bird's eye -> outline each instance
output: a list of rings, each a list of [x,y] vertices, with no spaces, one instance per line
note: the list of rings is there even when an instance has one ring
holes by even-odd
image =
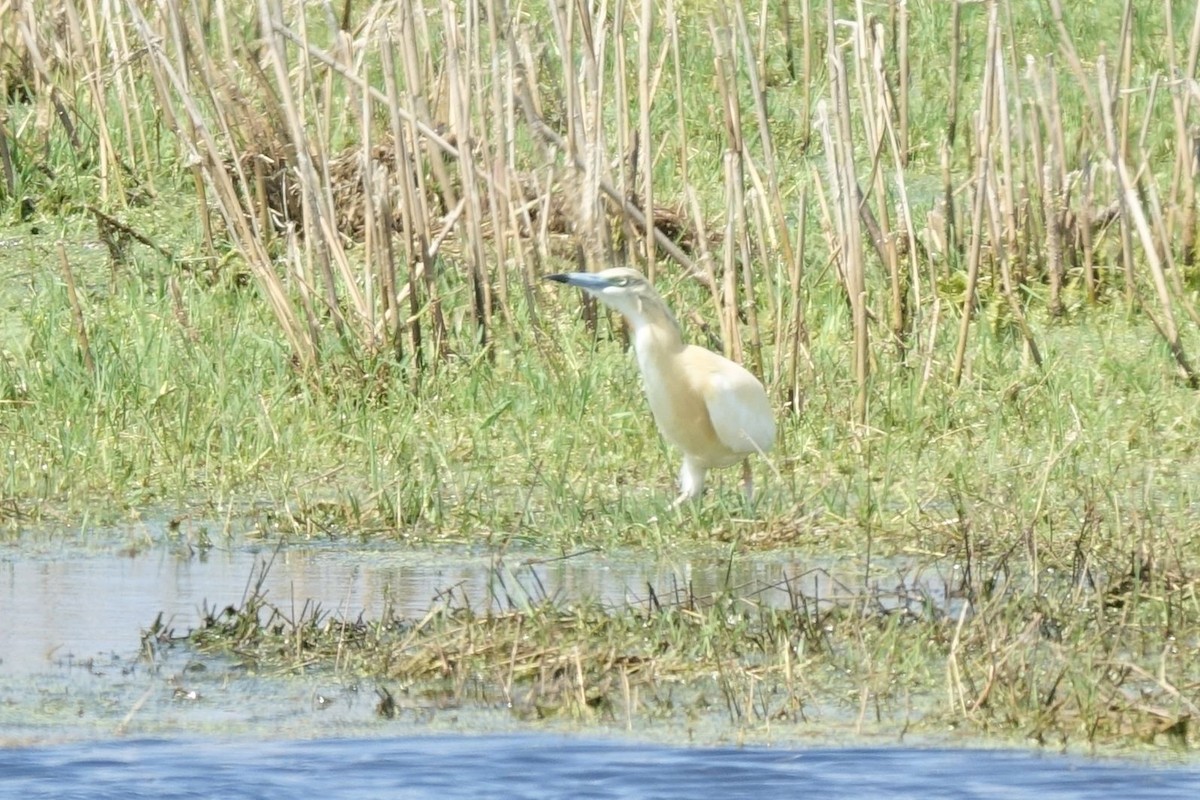
[[[623,277],[615,280],[614,285],[618,287],[623,287],[627,286],[629,282],[628,278]]]

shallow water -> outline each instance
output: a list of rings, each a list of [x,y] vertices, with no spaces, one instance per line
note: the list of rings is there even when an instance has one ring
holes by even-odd
[[[524,735],[346,739],[228,743],[188,740],[144,740],[0,751],[0,794],[32,800],[78,796],[102,800],[109,798],[276,798],[319,797],[329,799],[373,797],[418,798],[687,798],[697,800],[751,796],[845,798],[886,797],[892,800],[947,798],[1120,798],[1165,800],[1196,797],[1200,786],[1200,769],[1164,768],[1003,751],[978,750],[683,748],[545,736]]]
[[[610,604],[684,601],[690,595],[703,599],[725,590],[752,603],[786,605],[801,596],[808,603],[840,602],[866,593],[860,564],[816,564],[777,556],[739,559],[731,563],[712,557],[666,563],[642,558],[586,553],[560,558],[511,554],[501,557],[464,551],[421,551],[345,546],[295,546],[278,550],[239,546],[193,551],[157,546],[136,550],[120,547],[30,554],[18,546],[0,547],[0,676],[36,673],[50,667],[134,657],[142,633],[162,611],[165,623],[182,633],[200,624],[203,610],[239,606],[259,580],[269,602],[283,610],[297,612],[313,604],[342,618],[377,617],[388,607],[403,617],[420,617],[438,602],[503,607],[549,598],[565,602],[589,600]],[[910,603],[917,609],[926,601],[939,608],[946,604],[945,579],[935,572],[905,568],[875,569],[869,583],[872,596],[892,605]]]
[[[138,658],[141,633],[159,613],[181,634],[200,622],[204,610],[239,604],[256,584],[273,604],[293,614],[314,604],[339,617],[375,616],[390,608],[404,616],[419,616],[438,603],[501,607],[546,599],[623,604],[670,603],[728,592],[746,602],[777,605],[872,601],[921,613],[956,613],[946,588],[955,575],[903,564],[865,566],[858,563],[819,563],[777,555],[728,561],[716,556],[657,562],[635,555],[580,554],[564,558],[342,545],[308,545],[277,550],[260,542],[230,540],[222,546],[196,550],[154,522],[134,534],[88,536],[86,548],[70,537],[0,543],[0,797],[288,797],[731,797],[752,794],[910,797],[1195,797],[1200,789],[1200,771],[1012,752],[964,750],[665,747],[664,742],[729,742],[736,731],[677,731],[673,723],[648,721],[634,733],[646,741],[564,738],[563,727],[521,721],[506,707],[443,707],[400,696],[396,720],[377,715],[377,685],[327,673],[258,675],[219,659],[194,660],[184,647],[159,652],[151,661]],[[620,733],[602,725],[587,729],[589,737]],[[828,745],[828,734],[813,730],[799,734]]]
[[[748,604],[817,606],[863,600],[913,608],[915,613],[940,613],[953,608],[940,573],[905,565],[875,565],[867,581],[864,565],[852,562],[820,564],[779,555],[729,560],[716,554],[659,562],[639,554],[579,553],[561,557],[379,546],[359,543],[293,545],[282,549],[247,537],[226,536],[220,546],[194,547],[201,524],[192,522],[190,533],[153,520],[123,529],[29,535],[0,545],[0,744],[52,743],[119,734],[142,737],[267,735],[299,737],[423,733],[433,731],[502,732],[522,724],[511,709],[483,707],[439,708],[418,698],[398,698],[404,728],[383,726],[377,714],[378,689],[397,690],[396,681],[380,685],[322,671],[278,676],[252,674],[243,666],[213,658],[194,660],[186,648],[156,649],[154,659],[139,658],[142,634],[161,611],[165,625],[181,635],[202,622],[205,613],[241,605],[249,592],[258,591],[287,617],[294,618],[317,607],[339,619],[376,618],[389,609],[404,617],[420,617],[439,604],[503,609],[549,598],[561,604],[585,600],[610,604],[706,602],[722,591]],[[705,731],[700,741],[721,740],[721,732]],[[663,741],[684,741],[676,732]]]

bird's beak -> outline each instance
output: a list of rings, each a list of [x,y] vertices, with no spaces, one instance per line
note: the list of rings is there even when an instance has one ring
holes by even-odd
[[[611,285],[608,280],[594,273],[572,272],[547,275],[545,279],[581,288],[593,292],[599,292]]]

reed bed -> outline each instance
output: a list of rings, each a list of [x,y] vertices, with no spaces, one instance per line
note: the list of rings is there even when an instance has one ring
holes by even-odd
[[[270,563],[261,564],[240,606],[209,610],[198,629],[178,634],[159,619],[144,634],[145,654],[151,659],[181,643],[224,660],[221,669],[287,677],[327,668],[374,684],[380,717],[433,719],[467,705],[505,709],[518,721],[587,723],[632,731],[664,725],[676,735],[754,742],[788,742],[816,723],[835,737],[860,734],[936,741],[960,725],[1003,741],[1106,753],[1115,743],[1188,748],[1196,699],[1173,679],[1196,680],[1195,665],[1179,650],[1159,652],[1161,674],[1147,667],[1140,653],[1150,644],[1138,628],[1180,601],[1177,577],[1146,562],[1098,591],[1060,581],[1042,583],[1037,601],[1029,602],[1017,579],[995,571],[984,594],[953,598],[942,593],[948,576],[931,569],[869,589],[844,587],[834,597],[822,596],[812,574],[796,573],[775,586],[733,586],[712,594],[698,594],[691,585],[644,586],[642,599],[612,607],[582,598],[567,604],[545,595],[534,572],[498,557],[489,598],[471,600],[449,586],[422,615],[407,617],[385,611],[378,619],[348,619],[308,603],[299,609],[272,602],[261,589]],[[762,602],[768,589],[780,593],[781,602]]]
[[[403,364],[412,384],[452,354],[493,351],[543,334],[538,276],[564,260],[590,270],[619,261],[700,286],[719,345],[763,375],[783,401],[809,382],[804,305],[820,280],[835,281],[848,306],[846,363],[858,389],[852,419],[871,424],[871,363],[897,358],[936,381],[962,382],[980,308],[999,300],[1029,362],[1042,364],[1039,329],[1079,307],[1117,301],[1153,320],[1183,381],[1196,387],[1194,276],[1196,218],[1193,95],[1200,26],[1183,29],[1179,9],[1135,10],[1130,1],[1113,39],[1077,43],[1059,2],[1050,3],[1058,53],[1036,49],[1013,4],[797,3],[536,4],[373,3],[360,7],[264,0],[246,8],[222,2],[71,0],[39,15],[20,3],[6,17],[5,95],[28,91],[38,125],[0,131],[0,154],[11,193],[19,166],[43,141],[60,139],[94,167],[101,203],[114,211],[157,191],[154,166],[167,159],[190,172],[208,255],[217,264],[231,250],[262,292],[302,372],[318,370],[331,359]],[[1132,55],[1149,23],[1165,27],[1165,48]],[[929,340],[954,337],[950,362],[930,359]]]

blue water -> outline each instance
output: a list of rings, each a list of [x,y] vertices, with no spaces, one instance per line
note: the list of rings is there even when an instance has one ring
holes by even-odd
[[[891,800],[945,798],[1148,798],[1200,798],[1200,767],[1161,767],[1008,751],[976,750],[701,748],[649,746],[645,744],[532,735],[495,735],[220,743],[194,740],[144,740],[0,750],[0,797],[104,800],[108,798],[254,798],[259,799],[338,798],[663,798],[887,798]]]

